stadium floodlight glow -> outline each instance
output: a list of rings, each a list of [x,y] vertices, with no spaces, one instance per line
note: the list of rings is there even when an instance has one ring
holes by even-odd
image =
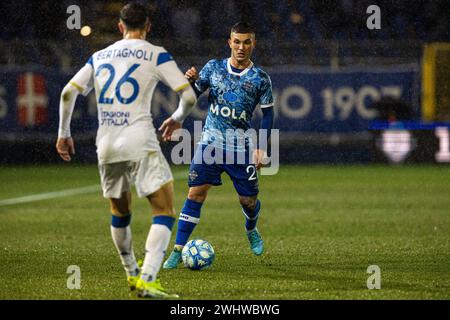
[[[83,36],[89,36],[91,34],[92,30],[90,26],[83,26],[80,30],[80,34]]]

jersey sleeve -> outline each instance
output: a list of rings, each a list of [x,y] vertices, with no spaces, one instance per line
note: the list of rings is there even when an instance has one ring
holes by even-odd
[[[184,89],[190,85],[188,81],[184,75],[178,67],[176,63],[168,52],[163,51],[159,53],[156,64],[156,68],[157,74],[160,80],[165,84],[170,87],[173,91],[178,92]]]
[[[271,80],[269,76],[267,76],[262,83],[261,92],[259,103],[261,108],[266,108],[271,107],[273,106],[273,102],[272,85]]]
[[[82,95],[86,96],[92,90],[94,85],[94,81],[93,77],[94,71],[92,59],[92,56],[88,61],[75,75],[69,82],[69,84],[70,84],[76,88]]]
[[[212,73],[212,60],[205,65],[199,73],[199,77],[196,81],[195,84],[195,88],[200,94],[207,90],[210,86],[210,77]]]

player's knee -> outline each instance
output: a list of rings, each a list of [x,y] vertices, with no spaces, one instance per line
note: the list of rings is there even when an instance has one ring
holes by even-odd
[[[130,214],[131,197],[131,193],[129,192],[124,192],[121,196],[121,198],[110,198],[109,200],[111,213],[114,215],[121,217]]]
[[[173,208],[169,210],[168,209],[159,211],[160,212],[154,211],[152,212],[153,216],[167,216],[176,219],[177,217],[176,213],[174,208]]]
[[[151,202],[152,214],[155,215],[164,215],[176,217],[176,213],[175,210],[171,204],[167,203],[157,203],[153,202],[152,204]]]
[[[175,218],[177,217],[177,215],[175,210],[176,209],[172,207],[168,212],[168,216]]]
[[[206,195],[193,194],[189,194],[188,197],[188,199],[196,202],[203,203],[205,201],[206,197]]]
[[[257,198],[255,197],[246,197],[240,196],[239,198],[241,206],[248,210],[253,211],[256,207]]]
[[[175,210],[172,206],[170,206],[166,207],[163,211],[162,214],[165,215],[175,218],[177,217]]]

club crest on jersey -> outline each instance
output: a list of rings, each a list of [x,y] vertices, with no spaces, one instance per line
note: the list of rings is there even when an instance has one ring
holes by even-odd
[[[220,106],[211,104],[210,107],[210,112],[211,112],[216,115],[220,115],[223,117],[227,118],[231,118],[234,120],[239,120],[244,119],[242,120],[247,120],[246,118],[247,116],[245,110],[241,112],[240,116],[236,114],[236,109],[230,108],[226,106],[218,107]]]

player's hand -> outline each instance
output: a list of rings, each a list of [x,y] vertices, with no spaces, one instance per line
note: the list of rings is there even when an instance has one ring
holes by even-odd
[[[58,138],[56,145],[57,152],[64,161],[71,161],[71,156],[69,155],[74,155],[75,153],[75,149],[73,140],[70,136],[69,138]]]
[[[265,160],[267,157],[267,155],[265,151],[260,149],[256,149],[253,153],[253,161],[255,165],[257,170],[258,170],[265,165]]]
[[[195,82],[199,77],[199,75],[197,69],[193,66],[188,70],[186,71],[185,76],[190,82]]]
[[[182,127],[181,123],[176,121],[170,117],[164,121],[158,130],[163,132],[162,136],[164,141],[170,141],[173,133],[176,130],[181,128]]]

